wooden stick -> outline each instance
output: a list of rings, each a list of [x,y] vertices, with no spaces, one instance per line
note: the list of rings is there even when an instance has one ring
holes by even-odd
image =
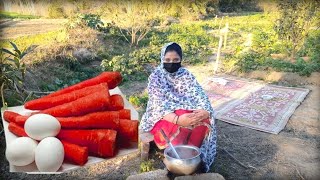
[[[26,92],[38,94],[49,94],[53,92],[55,91],[44,92],[38,91],[33,91],[25,90]]]
[[[220,56],[221,47],[222,47],[223,38],[221,34],[220,35],[220,36],[218,48],[216,60],[214,68],[214,74],[216,74],[218,69]]]
[[[217,25],[217,14],[215,17],[214,24]]]

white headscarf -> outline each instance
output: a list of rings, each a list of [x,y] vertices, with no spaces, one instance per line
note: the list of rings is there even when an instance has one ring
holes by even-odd
[[[214,124],[214,111],[207,96],[200,85],[192,74],[184,67],[180,67],[176,72],[172,73],[167,72],[163,67],[163,62],[166,50],[169,45],[173,44],[173,42],[164,45],[161,51],[161,63],[149,77],[148,90],[149,99],[147,105],[146,111],[142,117],[140,127],[145,131],[151,131],[155,124],[165,115],[173,112],[178,109],[192,110],[199,109],[203,109],[209,112],[210,116],[210,123],[211,127],[210,132],[206,139],[203,142],[200,148],[202,153],[201,156],[206,165],[206,170],[208,171],[210,166],[213,162],[216,151],[216,132]]]

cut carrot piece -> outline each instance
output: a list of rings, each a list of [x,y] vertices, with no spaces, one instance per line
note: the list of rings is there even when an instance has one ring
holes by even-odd
[[[87,96],[78,99],[74,101],[57,106],[41,111],[39,112],[42,113],[49,114],[55,117],[62,117],[79,116],[93,112],[101,111],[105,109],[109,106],[110,102],[110,97],[108,93],[104,92],[97,92]]]
[[[120,122],[118,132],[118,138],[117,136],[118,144],[122,147],[128,147],[130,144],[130,142],[138,142],[138,128],[139,122],[140,121],[136,120],[120,119]]]
[[[21,115],[12,111],[6,111],[8,110],[4,111],[3,116],[5,121],[6,120],[8,122],[15,122],[16,117],[17,117]]]
[[[122,119],[131,119],[131,110],[129,109],[123,109],[118,111],[119,113],[119,118]]]
[[[70,161],[70,162],[81,166],[85,164],[88,160],[88,147],[85,147],[70,143],[66,141],[62,140],[61,141],[64,147],[65,159],[66,160]]]
[[[81,82],[71,86],[65,88],[57,91],[46,96],[43,97],[52,97],[70,92],[74,91],[75,90],[81,89],[85,87],[91,86],[106,82],[108,85],[109,89],[112,89],[119,85],[122,80],[122,76],[121,76],[120,72],[104,72],[99,75],[95,77]]]
[[[119,126],[119,112],[117,111],[103,111],[99,112],[96,112],[87,114],[83,116],[67,117],[56,117],[60,123],[62,129],[88,129],[92,128],[107,129],[112,129],[117,130]],[[18,115],[15,119],[15,122],[19,125],[23,127],[26,121],[30,116],[26,116]]]
[[[28,137],[28,136],[25,131],[24,128],[13,122],[10,122],[8,127],[9,131],[16,135],[16,136],[23,137]]]
[[[104,92],[108,94],[109,93],[109,89],[107,83],[102,83],[97,85],[86,87],[81,89],[55,96],[51,97],[46,97],[33,100],[26,102],[24,106],[26,109],[37,110],[42,110],[46,109],[76,100],[82,97],[87,96],[96,92]]]
[[[57,136],[59,139],[67,141],[81,146],[85,146],[88,147],[89,153],[96,156],[103,157],[112,157],[115,155],[116,149],[115,142],[116,144],[116,137],[117,133],[115,130],[101,129],[95,129],[93,130],[60,130],[59,134]]]
[[[110,107],[109,105],[107,109],[113,111],[120,110],[124,108],[124,102],[122,96],[118,94],[113,94],[115,95],[111,95],[110,98]]]
[[[93,128],[114,129],[118,129],[119,123],[119,112],[115,111],[103,111],[101,112],[96,112],[88,114],[83,116],[73,117],[63,117],[57,118],[60,123],[62,128],[69,129],[86,129]]]
[[[24,116],[20,115],[16,117],[15,120],[16,123],[21,126],[25,126],[24,125],[26,121],[30,116]]]

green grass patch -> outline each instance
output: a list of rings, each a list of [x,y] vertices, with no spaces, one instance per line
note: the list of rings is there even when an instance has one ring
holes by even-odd
[[[155,170],[154,165],[154,160],[149,160],[145,161],[142,161],[140,165],[140,169],[139,172],[142,173],[151,171]]]
[[[0,19],[37,19],[41,17],[39,16],[29,15],[25,15],[13,12],[0,11]]]
[[[44,33],[42,33],[34,35],[23,36],[13,39],[4,40],[0,40],[0,47],[9,48],[11,47],[9,41],[13,41],[20,49],[24,49],[27,48],[32,45],[45,45],[50,44],[56,42],[61,42],[65,41],[67,37],[67,33],[63,30],[59,30],[55,31],[52,31]]]
[[[135,106],[140,108],[144,108],[144,110],[147,106],[147,104],[149,97],[147,92],[144,92],[140,94],[131,95],[129,98],[129,102]]]
[[[69,68],[67,64],[66,63],[61,66],[52,69],[52,77],[53,77],[50,82],[40,82],[39,88],[43,91],[55,91],[75,84],[80,82],[94,77],[100,74],[101,73],[100,69],[96,68],[82,66],[75,70]]]

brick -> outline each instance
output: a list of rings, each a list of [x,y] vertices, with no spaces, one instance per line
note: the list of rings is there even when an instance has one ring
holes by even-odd
[[[195,175],[184,176],[180,176],[175,178],[174,180],[210,180],[208,179],[213,180],[225,180],[223,176],[217,173],[204,173]]]
[[[153,135],[149,132],[145,132],[141,130],[139,130],[139,140],[141,155],[141,160],[148,160],[150,147],[150,141],[151,143],[154,139]]]
[[[167,177],[168,172],[165,168],[165,170],[161,169],[157,169],[159,170],[151,171],[135,175],[132,175],[127,178],[127,180],[170,180],[168,176]]]

